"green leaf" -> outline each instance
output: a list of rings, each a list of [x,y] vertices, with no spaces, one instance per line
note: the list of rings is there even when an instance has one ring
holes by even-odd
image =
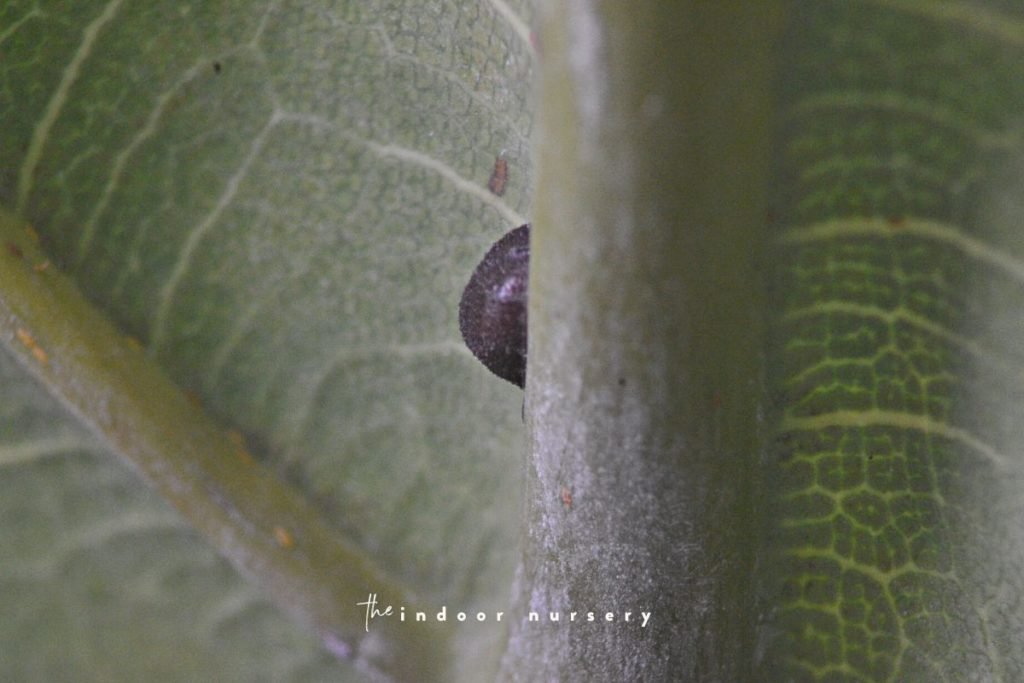
[[[781,16],[777,3],[596,3],[563,2],[541,15],[543,49],[538,188],[531,271],[530,353],[526,398],[532,450],[527,486],[529,532],[524,573],[507,672],[528,670],[524,680],[750,680],[756,637],[754,575],[759,526],[756,517],[762,290],[755,269],[767,184],[773,47]],[[646,627],[639,612],[651,613]]]
[[[1021,391],[1024,249],[1020,231],[1024,41],[1020,8],[1006,3],[917,2],[659,3],[567,2],[552,3],[542,16],[542,84],[527,406],[531,435],[526,562],[506,675],[531,680],[911,681],[1020,680],[1022,630]],[[591,610],[613,623],[564,623]],[[624,617],[642,610],[652,613],[646,628]]]
[[[99,316],[62,275],[31,265],[45,262],[32,243],[19,244],[15,221],[0,224],[0,238],[8,247],[9,266],[0,272],[0,325],[10,332],[8,350],[29,369],[24,383],[44,387],[69,410],[62,416],[70,423],[73,414],[135,468],[193,526],[213,542],[242,573],[259,577],[270,595],[312,626],[330,648],[348,655],[361,666],[404,679],[440,680],[447,666],[442,658],[426,659],[427,653],[443,649],[445,639],[444,626],[423,626],[418,633],[401,629],[396,620],[385,625],[382,642],[369,648],[368,621],[346,606],[359,606],[367,595],[362,588],[370,585],[405,604],[414,602],[408,590],[398,585],[359,549],[344,541],[292,489],[257,465],[241,443],[200,411],[140,350]],[[21,438],[11,445],[23,451],[39,444]],[[14,420],[14,437],[20,421]]]
[[[1020,113],[1024,104],[1024,11],[994,3],[885,3],[886,7],[839,2],[798,4],[784,41],[783,110],[773,205],[778,303],[769,382],[777,393],[778,436],[767,452],[776,507],[767,585],[776,609],[767,665],[775,678],[827,679],[841,673],[848,680],[1019,680],[1024,674],[1020,645],[1024,614],[1014,598],[1024,586],[1021,498],[1022,360],[1017,334],[1024,312],[1024,243],[1020,229]]]
[[[213,675],[222,680],[299,679],[336,676],[336,665],[307,635],[284,619],[262,590],[246,582],[163,501],[140,482],[136,475],[112,459],[113,454],[52,398],[44,383],[37,382],[7,350],[0,354],[0,382],[5,390],[1,416],[0,539],[5,547],[0,608],[0,671],[10,680],[180,680],[198,680]]]
[[[300,636],[265,600],[268,594],[310,624],[336,653],[348,647],[356,664],[410,680],[455,667],[451,675],[468,681],[497,666],[505,633],[495,614],[506,609],[518,544],[522,442],[519,392],[494,382],[460,344],[455,310],[462,285],[487,244],[526,215],[531,173],[527,145],[532,123],[527,101],[532,60],[525,3],[136,3],[7,3],[0,12],[0,149],[4,150],[0,197],[36,227],[44,253],[38,253],[24,228],[5,219],[6,240],[20,245],[3,257],[4,345],[3,444],[6,530],[26,555],[3,569],[0,622],[17,647],[2,647],[4,677],[50,677],[55,670],[101,680],[306,678],[336,677],[331,656]],[[485,624],[413,627],[379,617],[363,635],[364,610],[348,597],[376,592],[384,604],[489,614]],[[98,319],[58,272],[67,271],[87,297],[145,348],[142,354]],[[104,505],[90,518],[89,481],[132,498],[133,505]],[[268,593],[245,584],[186,528],[186,520]],[[251,481],[226,426],[239,430],[263,466]],[[485,185],[499,153],[511,166],[507,194],[496,198]],[[128,461],[180,511],[177,517],[111,455]],[[167,385],[157,363],[205,409],[202,413]],[[63,630],[66,640],[57,651],[51,636]],[[450,643],[431,644],[438,629]]]
[[[37,227],[45,256],[22,224],[4,218],[0,278],[2,530],[16,560],[0,567],[0,667],[13,678],[56,678],[72,670],[87,678],[359,678],[367,668],[394,678],[450,680],[1021,680],[1021,447],[1021,201],[1024,17],[1014,3],[908,0],[629,4],[572,0],[543,4],[539,155],[526,413],[530,444],[523,492],[520,394],[482,369],[458,343],[456,299],[475,262],[502,231],[532,217],[529,82],[533,59],[525,6],[505,3],[114,3],[8,4],[0,11],[0,198]],[[383,602],[507,614],[503,623],[404,625],[379,617],[363,632],[357,596],[377,590]],[[266,602],[285,606],[356,666],[343,669]],[[503,151],[512,168],[508,193],[499,199],[485,189],[496,156]],[[61,279],[60,268],[118,325],[116,333]],[[179,511],[177,515],[116,461],[127,460]],[[237,428],[261,464],[250,466],[226,429]],[[200,534],[248,577],[248,585],[200,541]],[[525,549],[518,542],[525,495]],[[191,405],[162,373],[191,393]]]

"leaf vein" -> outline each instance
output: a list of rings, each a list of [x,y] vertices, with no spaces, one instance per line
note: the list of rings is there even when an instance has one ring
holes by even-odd
[[[984,347],[972,339],[956,333],[928,319],[903,308],[888,310],[873,306],[843,301],[820,302],[806,307],[787,311],[782,318],[788,320],[817,315],[837,313],[876,319],[891,325],[898,323],[903,323],[933,335],[998,370],[1018,377],[1020,382],[1024,383],[1024,369],[1004,358],[994,351]],[[813,366],[801,372],[802,375],[814,370],[817,366]]]
[[[44,457],[61,454],[82,449],[83,443],[81,438],[70,435],[61,435],[22,441],[17,443],[0,446],[0,469],[35,462]]]
[[[867,92],[850,90],[824,93],[805,97],[790,109],[788,116],[793,118],[814,117],[831,110],[848,109],[878,111],[916,117],[973,139],[980,147],[993,150],[1009,150],[1017,148],[1023,141],[1020,129],[995,132],[974,124],[970,119],[943,105],[897,92]]]
[[[16,213],[23,214],[31,192],[36,170],[42,158],[43,149],[58,118],[68,98],[69,92],[77,80],[83,64],[89,58],[103,28],[114,19],[124,0],[111,0],[104,9],[83,31],[81,42],[64,71],[57,87],[46,106],[42,117],[34,128],[24,162],[19,171],[16,199]]]
[[[524,20],[518,16],[504,0],[488,0],[497,13],[506,20],[523,43],[527,46],[532,54],[534,51],[531,36],[530,28]]]
[[[165,340],[170,309],[176,292],[190,266],[200,243],[213,227],[238,193],[241,184],[261,152],[269,134],[281,119],[280,115],[274,114],[256,136],[234,174],[227,181],[216,203],[203,219],[189,233],[169,276],[160,291],[150,335],[150,347],[154,353],[160,350]]]
[[[1012,460],[1007,456],[968,431],[931,418],[927,415],[875,409],[868,410],[843,410],[811,416],[788,416],[782,420],[781,431],[785,432],[821,430],[832,427],[862,427],[883,426],[914,430],[925,434],[938,436],[962,444],[983,457],[1002,470],[1011,470]]]
[[[949,22],[987,35],[1002,42],[1017,46],[1024,46],[1024,22],[1004,12],[989,10],[977,4],[946,0],[865,0],[867,3],[935,20]]]
[[[965,233],[957,227],[931,220],[906,218],[896,226],[881,218],[842,218],[786,229],[778,238],[781,244],[799,244],[823,241],[846,237],[870,237],[891,238],[902,235],[911,235],[928,239],[945,244],[982,263],[1000,269],[1020,284],[1024,284],[1024,261],[986,244],[980,240]]]
[[[93,209],[84,223],[78,249],[80,262],[84,261],[86,254],[95,235],[98,220],[106,209],[118,185],[129,159],[137,149],[157,132],[157,127],[169,104],[173,102],[180,89],[191,81],[199,73],[200,67],[207,67],[207,61],[203,59],[202,63],[197,63],[187,70],[182,78],[169,89],[158,97],[155,104],[145,122],[128,144],[117,153],[110,168],[109,176]]]

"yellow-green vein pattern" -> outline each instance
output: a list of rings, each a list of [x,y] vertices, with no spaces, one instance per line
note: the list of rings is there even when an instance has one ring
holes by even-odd
[[[1024,681],[1024,586],[1022,449],[1024,434],[1024,302],[1024,199],[1024,146],[1024,2],[825,1],[793,2],[780,75],[780,116],[771,207],[773,339],[768,359],[769,397],[775,435],[765,457],[771,518],[768,536],[762,666],[769,680],[848,681]]]

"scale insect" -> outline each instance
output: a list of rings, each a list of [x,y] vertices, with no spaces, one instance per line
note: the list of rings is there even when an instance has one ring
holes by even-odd
[[[509,174],[508,163],[505,157],[505,149],[495,158],[495,163],[488,182],[488,189],[494,194],[499,197],[504,196]]]
[[[492,373],[522,388],[525,384],[527,353],[527,309],[530,242],[530,224],[525,224],[508,232],[490,248],[473,273],[462,295],[459,307],[459,322],[461,334],[468,348]]]

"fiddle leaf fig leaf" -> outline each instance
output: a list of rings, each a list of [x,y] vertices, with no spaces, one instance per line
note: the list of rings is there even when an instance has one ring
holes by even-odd
[[[525,565],[506,669],[509,680],[525,668],[535,680],[889,681],[1020,680],[1024,675],[1020,643],[1024,613],[1023,401],[1024,241],[1022,221],[1024,14],[1019,3],[814,0],[772,3],[609,3],[566,1],[543,4],[538,192],[531,239],[527,421],[531,428]]]
[[[311,0],[61,3],[45,0],[0,8],[0,201],[14,213],[0,216],[0,536],[12,559],[0,566],[0,671],[9,678],[174,679],[511,680],[1021,680],[1022,561],[1020,336],[1024,295],[1021,201],[1024,15],[1012,3],[819,0],[751,3],[542,2],[537,40],[526,0],[322,3]],[[527,392],[492,376],[460,341],[458,301],[476,264],[503,233],[530,222],[529,281],[514,279],[517,323],[529,312],[528,346],[488,325],[485,350],[513,348],[527,371],[504,373]],[[539,63],[538,142],[529,92]],[[539,151],[536,212],[530,145]]]
[[[529,90],[534,57],[526,2],[171,2],[7,3],[0,12],[0,199],[32,228],[9,219],[3,267],[24,286],[7,292],[3,408],[8,516],[25,557],[2,568],[4,595],[20,594],[30,581],[37,599],[0,600],[0,621],[20,646],[1,648],[3,674],[34,676],[67,669],[104,680],[168,679],[272,677],[319,678],[343,661],[393,677],[476,680],[480,671],[496,670],[506,632],[496,613],[507,608],[517,556],[523,440],[519,391],[495,383],[460,342],[457,315],[458,297],[476,262],[498,235],[526,221],[531,187]],[[157,375],[167,374],[191,399],[169,433],[185,435],[218,424],[259,461],[259,484],[241,484],[244,464],[221,470],[228,441],[192,453],[157,447],[151,469],[133,455],[139,415],[159,415],[162,393],[137,391],[111,416],[109,398],[126,396],[110,375],[126,370],[119,355],[80,356],[75,349],[104,347],[92,322],[62,328],[51,338],[26,321],[98,319],[97,309],[127,335],[114,347]],[[365,609],[348,597],[375,593],[384,605],[489,615],[487,620],[460,628],[399,629],[382,616],[363,629]],[[323,586],[364,566],[341,605],[311,600]],[[133,504],[106,505],[91,518],[83,486],[92,480]],[[172,606],[151,615],[161,628],[120,641],[148,600]],[[334,577],[273,568],[317,565],[335,553],[310,542],[319,538],[345,556]],[[168,470],[218,482],[176,496],[159,482]],[[62,284],[51,309],[32,283],[68,274],[89,305]],[[269,596],[315,630],[306,640],[269,605]],[[197,539],[191,524],[254,583],[246,584]],[[113,456],[126,460],[180,511],[178,517]],[[498,157],[508,162],[502,197],[487,188]],[[222,511],[228,534],[203,526],[205,505]],[[50,634],[54,623],[70,638],[55,656]],[[442,633],[429,662],[415,654],[432,639]],[[105,563],[98,570],[72,560],[84,553]],[[261,548],[232,546],[236,538],[263,539]],[[299,517],[273,522],[282,502]],[[295,563],[271,560],[290,550]]]

